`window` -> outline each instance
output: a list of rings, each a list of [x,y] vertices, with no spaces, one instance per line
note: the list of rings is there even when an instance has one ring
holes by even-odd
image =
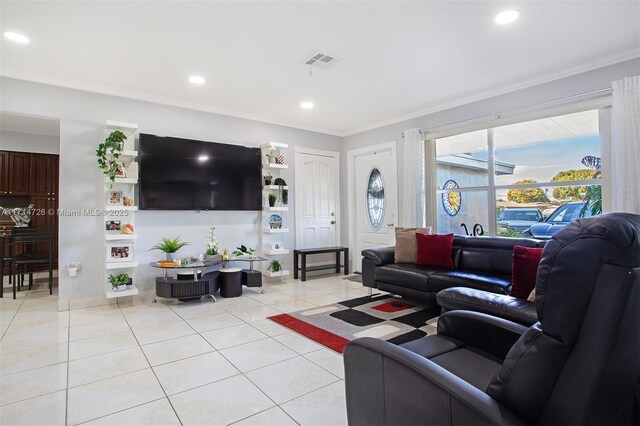
[[[384,216],[385,199],[384,192],[384,186],[381,173],[376,167],[371,172],[369,177],[367,191],[367,211],[370,224],[374,230],[378,230],[381,227]]]
[[[438,232],[470,234],[480,225],[486,234],[516,237],[531,236],[529,228],[542,221],[567,223],[580,217],[586,202],[585,214],[590,216],[595,194],[600,195],[600,141],[597,109],[570,114],[498,127],[437,139],[436,150],[438,197]],[[451,197],[456,201],[456,210],[446,203]]]

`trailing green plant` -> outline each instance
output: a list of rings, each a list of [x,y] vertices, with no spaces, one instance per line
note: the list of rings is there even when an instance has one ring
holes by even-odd
[[[149,249],[149,251],[154,250],[159,250],[166,253],[173,253],[177,252],[180,248],[192,244],[189,242],[184,242],[180,241],[180,236],[173,239],[163,237],[160,243],[158,243]]]
[[[273,272],[278,272],[282,270],[282,266],[281,262],[276,259],[273,259],[269,264],[268,268],[267,269]]]
[[[118,168],[118,159],[122,153],[124,141],[126,141],[127,137],[121,130],[116,130],[111,132],[103,142],[99,144],[98,148],[96,151],[98,165],[105,175],[109,177],[111,189],[115,180]]]
[[[236,257],[241,256],[248,255],[252,255],[257,251],[253,248],[245,246],[246,245],[242,245],[238,247],[232,253],[232,255]]]
[[[127,273],[120,273],[115,275],[111,274],[109,275],[109,279],[108,279],[110,283],[114,289],[122,285],[127,285],[129,282],[131,278]]]
[[[268,199],[269,205],[270,207],[274,207],[277,199],[277,195],[273,193],[269,193],[268,195]]]

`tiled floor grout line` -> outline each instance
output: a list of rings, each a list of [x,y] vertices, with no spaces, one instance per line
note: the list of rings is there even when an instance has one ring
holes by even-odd
[[[168,399],[166,396],[164,397],[145,402],[129,407],[125,409],[97,417],[75,424],[78,425],[83,425],[96,420],[100,419],[119,413],[132,409],[140,407],[144,405],[163,400],[164,399]]]
[[[155,371],[141,345],[130,324],[126,318],[123,313],[123,316],[129,327],[130,332],[132,333],[137,343],[139,348],[148,364],[150,369],[164,394],[167,401],[170,405],[176,417],[182,426],[183,423],[168,395],[157,375]],[[122,313],[121,309],[118,303],[118,307]],[[115,414],[114,412],[110,414]]]

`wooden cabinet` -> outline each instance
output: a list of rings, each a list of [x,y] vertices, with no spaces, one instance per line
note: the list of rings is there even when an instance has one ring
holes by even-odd
[[[21,196],[28,196],[30,191],[30,154],[21,152],[9,152],[8,171],[8,190],[6,195]]]
[[[4,195],[8,194],[9,190],[9,152],[4,151],[0,151],[0,195]]]

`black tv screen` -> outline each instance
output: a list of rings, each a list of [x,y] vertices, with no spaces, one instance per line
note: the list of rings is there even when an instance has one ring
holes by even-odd
[[[140,208],[144,210],[262,210],[262,201],[261,152],[259,148],[249,148],[243,146],[140,134],[139,143],[139,185]]]

